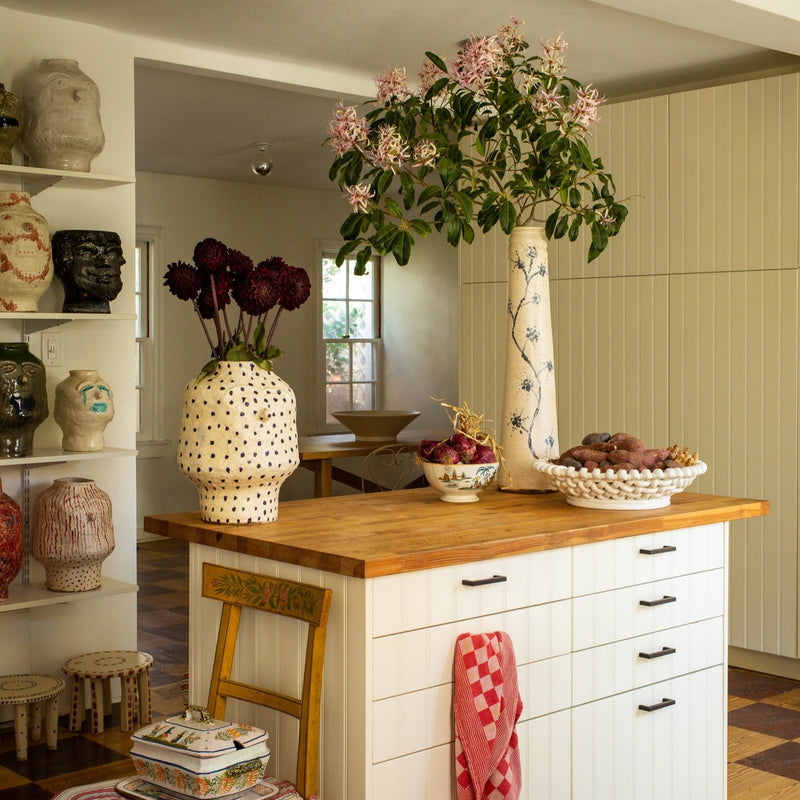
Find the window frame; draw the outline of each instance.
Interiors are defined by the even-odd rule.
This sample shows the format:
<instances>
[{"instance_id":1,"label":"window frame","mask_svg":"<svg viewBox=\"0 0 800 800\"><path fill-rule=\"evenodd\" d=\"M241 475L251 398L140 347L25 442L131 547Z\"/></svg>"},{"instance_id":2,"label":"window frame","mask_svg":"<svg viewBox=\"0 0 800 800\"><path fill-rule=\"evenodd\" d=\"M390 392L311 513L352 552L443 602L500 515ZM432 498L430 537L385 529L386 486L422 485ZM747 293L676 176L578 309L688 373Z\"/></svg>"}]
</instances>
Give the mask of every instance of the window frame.
<instances>
[{"instance_id":1,"label":"window frame","mask_svg":"<svg viewBox=\"0 0 800 800\"><path fill-rule=\"evenodd\" d=\"M163 443L164 398L162 392L157 391L156 377L163 374L164 366L163 319L162 292L156 291L160 283L156 273L164 263L163 250L163 228L158 226L136 225L136 251L144 242L148 255L146 269L147 292L142 295L142 305L146 308L148 316L148 334L143 337L136 336L136 348L137 370L136 389L140 405L137 428L141 420L141 430L137 432L137 446ZM139 352L143 354L143 364L139 364ZM142 387L138 386L141 378ZM135 264L134 269L140 268Z\"/></svg>"},{"instance_id":2,"label":"window frame","mask_svg":"<svg viewBox=\"0 0 800 800\"><path fill-rule=\"evenodd\" d=\"M361 342L370 342L374 348L374 397L374 408L381 408L383 399L383 345L381 333L383 296L382 298L381 263L379 256L373 256L371 273L373 282L374 326L375 336L371 338L359 338L327 339L323 338L323 277L323 260L335 257L344 242L330 241L317 241L316 246L316 274L320 289L314 293L316 298L316 359L317 367L315 381L317 385L315 411L316 428L318 433L333 433L347 431L339 422L327 422L326 373L326 343L330 341ZM348 263L355 263L355 257L348 259Z\"/></svg>"}]
</instances>

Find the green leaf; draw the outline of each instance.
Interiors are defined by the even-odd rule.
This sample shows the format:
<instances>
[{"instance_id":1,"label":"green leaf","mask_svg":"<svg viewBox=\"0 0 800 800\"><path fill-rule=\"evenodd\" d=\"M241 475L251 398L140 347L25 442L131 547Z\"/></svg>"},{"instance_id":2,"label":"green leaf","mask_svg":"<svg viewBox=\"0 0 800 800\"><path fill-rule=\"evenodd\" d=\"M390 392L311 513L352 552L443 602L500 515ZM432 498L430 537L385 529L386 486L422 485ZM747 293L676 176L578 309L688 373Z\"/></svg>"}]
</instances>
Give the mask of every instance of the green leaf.
<instances>
[{"instance_id":1,"label":"green leaf","mask_svg":"<svg viewBox=\"0 0 800 800\"><path fill-rule=\"evenodd\" d=\"M261 320L257 324L253 334L253 350L257 353L261 353L265 350L267 343L267 339L265 327Z\"/></svg>"},{"instance_id":2,"label":"green leaf","mask_svg":"<svg viewBox=\"0 0 800 800\"><path fill-rule=\"evenodd\" d=\"M403 229L399 234L392 248L392 253L397 262L401 266L406 265L410 258L411 251L414 241L409 231Z\"/></svg>"},{"instance_id":3,"label":"green leaf","mask_svg":"<svg viewBox=\"0 0 800 800\"><path fill-rule=\"evenodd\" d=\"M410 175L402 171L399 176L401 184L403 196L403 204L405 209L407 210L411 209L414 204L415 196L415 189L413 180Z\"/></svg>"},{"instance_id":4,"label":"green leaf","mask_svg":"<svg viewBox=\"0 0 800 800\"><path fill-rule=\"evenodd\" d=\"M348 240L355 239L360 233L362 218L363 214L352 212L345 220L342 224L339 231L343 239Z\"/></svg>"},{"instance_id":5,"label":"green leaf","mask_svg":"<svg viewBox=\"0 0 800 800\"><path fill-rule=\"evenodd\" d=\"M426 50L425 54L428 59L443 72L447 73L447 66L443 59L435 53Z\"/></svg>"},{"instance_id":6,"label":"green leaf","mask_svg":"<svg viewBox=\"0 0 800 800\"><path fill-rule=\"evenodd\" d=\"M548 239L553 238L553 234L560 214L560 209L557 209L550 214L546 221L545 226L545 233Z\"/></svg>"},{"instance_id":7,"label":"green leaf","mask_svg":"<svg viewBox=\"0 0 800 800\"><path fill-rule=\"evenodd\" d=\"M592 244L597 248L598 253L603 251L607 247L608 241L608 234L604 226L596 222L591 225L592 235Z\"/></svg>"},{"instance_id":8,"label":"green leaf","mask_svg":"<svg viewBox=\"0 0 800 800\"><path fill-rule=\"evenodd\" d=\"M336 257L336 262L337 266L341 266L347 256L359 246L359 240L349 240L339 250Z\"/></svg>"},{"instance_id":9,"label":"green leaf","mask_svg":"<svg viewBox=\"0 0 800 800\"><path fill-rule=\"evenodd\" d=\"M572 221L569 227L568 236L569 240L573 242L577 239L580 231L581 220L581 216L575 216Z\"/></svg>"},{"instance_id":10,"label":"green leaf","mask_svg":"<svg viewBox=\"0 0 800 800\"><path fill-rule=\"evenodd\" d=\"M425 220L418 218L411 221L410 225L413 231L419 235L426 236L432 232L432 226Z\"/></svg>"},{"instance_id":11,"label":"green leaf","mask_svg":"<svg viewBox=\"0 0 800 800\"><path fill-rule=\"evenodd\" d=\"M564 215L559 220L556 226L553 234L553 238L558 239L563 238L567 230L567 226L569 222L568 216Z\"/></svg>"},{"instance_id":12,"label":"green leaf","mask_svg":"<svg viewBox=\"0 0 800 800\"><path fill-rule=\"evenodd\" d=\"M388 190L393 182L394 174L391 170L383 170L374 185L377 197L383 196Z\"/></svg>"},{"instance_id":13,"label":"green leaf","mask_svg":"<svg viewBox=\"0 0 800 800\"><path fill-rule=\"evenodd\" d=\"M453 217L448 222L446 236L448 243L454 246L458 244L460 240L462 231L460 219Z\"/></svg>"},{"instance_id":14,"label":"green leaf","mask_svg":"<svg viewBox=\"0 0 800 800\"><path fill-rule=\"evenodd\" d=\"M473 214L473 200L469 195L462 191L455 191L454 195L463 212L464 216L467 221L471 219Z\"/></svg>"},{"instance_id":15,"label":"green leaf","mask_svg":"<svg viewBox=\"0 0 800 800\"><path fill-rule=\"evenodd\" d=\"M475 236L475 232L473 228L469 223L462 219L462 237L467 244L472 244Z\"/></svg>"},{"instance_id":16,"label":"green leaf","mask_svg":"<svg viewBox=\"0 0 800 800\"><path fill-rule=\"evenodd\" d=\"M418 205L425 204L430 199L436 197L441 197L442 193L442 188L439 186L434 184L425 188L420 194L417 200Z\"/></svg>"},{"instance_id":17,"label":"green leaf","mask_svg":"<svg viewBox=\"0 0 800 800\"><path fill-rule=\"evenodd\" d=\"M369 261L372 255L372 247L367 246L357 254L354 270L355 275L361 276L366 274L366 265Z\"/></svg>"},{"instance_id":18,"label":"green leaf","mask_svg":"<svg viewBox=\"0 0 800 800\"><path fill-rule=\"evenodd\" d=\"M219 363L218 359L214 358L205 364L195 380L195 384L199 383L203 379L212 375L216 372Z\"/></svg>"},{"instance_id":19,"label":"green leaf","mask_svg":"<svg viewBox=\"0 0 800 800\"><path fill-rule=\"evenodd\" d=\"M506 234L510 234L516 224L517 212L512 202L506 198L503 198L499 210L499 221L501 228Z\"/></svg>"},{"instance_id":20,"label":"green leaf","mask_svg":"<svg viewBox=\"0 0 800 800\"><path fill-rule=\"evenodd\" d=\"M403 212L401 207L399 203L392 198L388 197L384 199L385 205L391 214L392 214L399 219L403 219Z\"/></svg>"}]
</instances>

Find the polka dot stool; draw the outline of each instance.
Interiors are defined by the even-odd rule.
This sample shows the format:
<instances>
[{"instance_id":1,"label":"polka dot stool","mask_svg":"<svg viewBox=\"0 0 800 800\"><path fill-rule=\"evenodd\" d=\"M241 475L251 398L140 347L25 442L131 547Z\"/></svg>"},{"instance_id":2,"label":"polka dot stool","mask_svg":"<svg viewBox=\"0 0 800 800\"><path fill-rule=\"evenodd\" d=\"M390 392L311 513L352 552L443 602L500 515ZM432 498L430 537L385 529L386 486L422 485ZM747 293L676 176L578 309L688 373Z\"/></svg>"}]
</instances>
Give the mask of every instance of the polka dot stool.
<instances>
[{"instance_id":1,"label":"polka dot stool","mask_svg":"<svg viewBox=\"0 0 800 800\"><path fill-rule=\"evenodd\" d=\"M80 731L83 722L85 710L84 687L85 678L90 681L91 693L91 733L96 734L104 731L104 714L111 714L111 702L110 679L121 678L121 731L131 731L134 716L138 716L139 724L149 723L152 719L151 711L149 671L153 661L152 656L143 652L123 650L90 653L73 657L64 662L62 669L71 679L71 692L70 731ZM138 696L138 715L136 709Z\"/></svg>"},{"instance_id":2,"label":"polka dot stool","mask_svg":"<svg viewBox=\"0 0 800 800\"><path fill-rule=\"evenodd\" d=\"M53 750L57 749L58 698L65 685L62 679L47 675L33 674L0 675L0 705L14 705L15 739L17 761L27 760L29 721L31 737L35 740L41 738L41 705L46 702L46 741L48 749ZM29 720L29 703L31 706Z\"/></svg>"}]
</instances>

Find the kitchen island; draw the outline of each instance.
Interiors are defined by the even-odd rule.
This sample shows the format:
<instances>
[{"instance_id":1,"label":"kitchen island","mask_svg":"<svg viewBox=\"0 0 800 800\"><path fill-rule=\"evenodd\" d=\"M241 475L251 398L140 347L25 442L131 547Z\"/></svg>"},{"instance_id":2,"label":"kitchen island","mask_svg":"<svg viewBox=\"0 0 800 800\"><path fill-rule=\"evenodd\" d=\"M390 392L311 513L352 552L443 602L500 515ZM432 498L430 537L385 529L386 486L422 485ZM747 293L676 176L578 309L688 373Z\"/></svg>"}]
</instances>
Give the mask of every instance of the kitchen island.
<instances>
[{"instance_id":1,"label":"kitchen island","mask_svg":"<svg viewBox=\"0 0 800 800\"><path fill-rule=\"evenodd\" d=\"M190 542L190 665L192 702L205 703L219 613L216 603L200 597L198 576L205 561L323 585L333 590L324 675L321 777L321 794L327 800L414 798L437 800L456 797L452 783L452 663L455 638L462 632L508 631L514 641L524 710L518 726L526 800L581 798L664 798L725 798L728 523L769 512L766 501L682 493L663 510L607 511L571 507L559 493L535 495L485 491L477 504L442 503L434 489L425 489L285 502L275 523L245 526L204 524L196 511L146 517L144 530ZM256 682L279 677L288 692L297 691L303 656L302 632L252 619L240 638L239 679ZM264 726L271 732L272 770L291 777L295 753L280 742L292 728L263 711L231 704L228 716Z\"/></svg>"}]
</instances>

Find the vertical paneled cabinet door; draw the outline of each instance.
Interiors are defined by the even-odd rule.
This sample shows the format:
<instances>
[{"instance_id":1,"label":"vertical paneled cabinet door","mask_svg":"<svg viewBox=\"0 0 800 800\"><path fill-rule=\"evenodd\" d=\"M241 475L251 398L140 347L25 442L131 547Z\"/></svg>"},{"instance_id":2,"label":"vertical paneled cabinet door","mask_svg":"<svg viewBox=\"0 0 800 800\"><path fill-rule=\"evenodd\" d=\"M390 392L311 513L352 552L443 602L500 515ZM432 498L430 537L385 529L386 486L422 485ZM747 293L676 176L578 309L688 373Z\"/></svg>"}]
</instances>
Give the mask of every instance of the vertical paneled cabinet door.
<instances>
[{"instance_id":1,"label":"vertical paneled cabinet door","mask_svg":"<svg viewBox=\"0 0 800 800\"><path fill-rule=\"evenodd\" d=\"M723 666L711 668L576 707L572 712L572 765L573 797L582 800L677 800L720 800L725 797L725 743Z\"/></svg>"}]
</instances>

